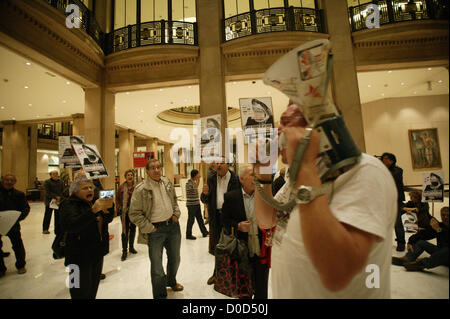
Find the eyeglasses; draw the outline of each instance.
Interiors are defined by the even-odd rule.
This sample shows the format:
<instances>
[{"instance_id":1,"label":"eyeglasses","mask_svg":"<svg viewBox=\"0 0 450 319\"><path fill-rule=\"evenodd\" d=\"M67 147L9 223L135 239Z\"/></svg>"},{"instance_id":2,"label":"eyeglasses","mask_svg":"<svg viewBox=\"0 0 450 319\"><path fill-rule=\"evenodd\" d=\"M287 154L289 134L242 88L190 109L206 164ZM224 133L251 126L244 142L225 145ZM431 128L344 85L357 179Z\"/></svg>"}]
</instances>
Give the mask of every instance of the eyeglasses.
<instances>
[{"instance_id":1,"label":"eyeglasses","mask_svg":"<svg viewBox=\"0 0 450 319\"><path fill-rule=\"evenodd\" d=\"M161 169L161 167L159 166L151 166L150 165L149 170L154 170Z\"/></svg>"}]
</instances>

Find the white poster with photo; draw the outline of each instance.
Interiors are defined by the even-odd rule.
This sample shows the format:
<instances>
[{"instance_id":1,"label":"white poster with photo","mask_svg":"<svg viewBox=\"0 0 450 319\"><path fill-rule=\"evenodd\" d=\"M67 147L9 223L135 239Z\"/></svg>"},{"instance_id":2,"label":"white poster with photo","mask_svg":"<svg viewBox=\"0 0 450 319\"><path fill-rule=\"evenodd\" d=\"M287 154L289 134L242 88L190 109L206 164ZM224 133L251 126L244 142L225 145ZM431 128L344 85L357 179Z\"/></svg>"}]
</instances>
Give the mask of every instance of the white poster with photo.
<instances>
[{"instance_id":1,"label":"white poster with photo","mask_svg":"<svg viewBox=\"0 0 450 319\"><path fill-rule=\"evenodd\" d=\"M217 156L220 156L222 142L221 129L221 115L219 114L200 118L201 140L200 138L201 148L201 157L204 159L211 158L211 159Z\"/></svg>"},{"instance_id":2,"label":"white poster with photo","mask_svg":"<svg viewBox=\"0 0 450 319\"><path fill-rule=\"evenodd\" d=\"M239 99L241 116L242 129L246 137L247 136L257 134L258 129L265 129L268 131L274 127L273 112L272 101L271 97L258 97L256 98L243 98ZM254 134L249 133L249 129L254 129Z\"/></svg>"},{"instance_id":3,"label":"white poster with photo","mask_svg":"<svg viewBox=\"0 0 450 319\"><path fill-rule=\"evenodd\" d=\"M74 144L84 144L84 136L60 136L58 140L59 140L59 160L60 168L80 168L81 166L80 162L72 146Z\"/></svg>"},{"instance_id":4,"label":"white poster with photo","mask_svg":"<svg viewBox=\"0 0 450 319\"><path fill-rule=\"evenodd\" d=\"M424 179L422 193L422 202L443 202L444 196L444 171L435 171L433 172L428 172L424 173Z\"/></svg>"},{"instance_id":5,"label":"white poster with photo","mask_svg":"<svg viewBox=\"0 0 450 319\"><path fill-rule=\"evenodd\" d=\"M108 177L108 174L97 148L96 145L90 144L73 144L73 147L78 158L81 164L83 169L86 173L86 177L89 179L93 179L102 178Z\"/></svg>"}]
</instances>

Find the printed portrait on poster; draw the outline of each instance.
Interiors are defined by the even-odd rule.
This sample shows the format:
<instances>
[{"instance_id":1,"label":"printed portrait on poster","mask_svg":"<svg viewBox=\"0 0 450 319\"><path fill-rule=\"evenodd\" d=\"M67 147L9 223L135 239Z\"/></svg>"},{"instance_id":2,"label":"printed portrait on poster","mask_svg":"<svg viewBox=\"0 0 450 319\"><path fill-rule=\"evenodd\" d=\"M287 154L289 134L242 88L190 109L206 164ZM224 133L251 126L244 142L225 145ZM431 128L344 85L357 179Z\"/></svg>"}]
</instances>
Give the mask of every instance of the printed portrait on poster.
<instances>
[{"instance_id":1,"label":"printed portrait on poster","mask_svg":"<svg viewBox=\"0 0 450 319\"><path fill-rule=\"evenodd\" d=\"M59 144L59 159L60 168L69 168L67 167L76 168L80 168L81 165L77 156L72 146L74 144L84 144L84 136L59 136L58 140Z\"/></svg>"},{"instance_id":2,"label":"printed portrait on poster","mask_svg":"<svg viewBox=\"0 0 450 319\"><path fill-rule=\"evenodd\" d=\"M424 177L422 193L422 201L425 202L432 202L430 201L439 202L443 202L444 196L444 171L436 171L434 172L430 172L424 173Z\"/></svg>"},{"instance_id":3,"label":"printed portrait on poster","mask_svg":"<svg viewBox=\"0 0 450 319\"><path fill-rule=\"evenodd\" d=\"M423 129L409 130L408 134L409 134L410 147L412 162L413 169L438 169L442 168L442 165L440 151L437 128L430 128L428 129Z\"/></svg>"},{"instance_id":4,"label":"printed portrait on poster","mask_svg":"<svg viewBox=\"0 0 450 319\"><path fill-rule=\"evenodd\" d=\"M272 101L271 97L260 97L256 98L245 98L239 99L240 108L241 112L241 116L242 130L247 137L250 134L248 129L255 129L255 134L259 128L266 128L269 132L270 128L274 128Z\"/></svg>"},{"instance_id":5,"label":"printed portrait on poster","mask_svg":"<svg viewBox=\"0 0 450 319\"><path fill-rule=\"evenodd\" d=\"M73 146L76 153L78 157L83 169L86 173L86 177L89 179L93 179L102 178L108 177L108 174L100 155L96 146L92 144L74 144Z\"/></svg>"}]
</instances>

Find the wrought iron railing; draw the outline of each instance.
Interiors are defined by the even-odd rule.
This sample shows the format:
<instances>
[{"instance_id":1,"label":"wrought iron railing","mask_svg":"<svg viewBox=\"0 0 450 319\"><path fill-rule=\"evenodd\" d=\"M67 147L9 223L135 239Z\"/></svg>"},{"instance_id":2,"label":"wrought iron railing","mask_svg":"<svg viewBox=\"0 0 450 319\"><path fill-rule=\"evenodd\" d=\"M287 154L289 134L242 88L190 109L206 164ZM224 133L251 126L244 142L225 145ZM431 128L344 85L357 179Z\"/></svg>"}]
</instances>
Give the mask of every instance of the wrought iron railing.
<instances>
[{"instance_id":1,"label":"wrought iron railing","mask_svg":"<svg viewBox=\"0 0 450 319\"><path fill-rule=\"evenodd\" d=\"M78 0L43 0L47 3L65 15L67 15L66 10L67 5L74 4L78 6L80 10L80 29L84 30L87 34L91 36L94 40L100 47L100 48L104 49L104 34L96 21L95 16L85 5L82 1Z\"/></svg>"},{"instance_id":2,"label":"wrought iron railing","mask_svg":"<svg viewBox=\"0 0 450 319\"><path fill-rule=\"evenodd\" d=\"M197 28L197 24L188 22L160 20L158 21L146 22L125 27L116 30L106 35L106 41L105 54L108 54L136 47L151 45L177 44L192 45L198 45Z\"/></svg>"},{"instance_id":3,"label":"wrought iron railing","mask_svg":"<svg viewBox=\"0 0 450 319\"><path fill-rule=\"evenodd\" d=\"M270 32L289 31L300 31L326 33L326 30L323 17L323 11L310 8L290 7L282 7L278 8L270 8L239 14L228 18L224 20L224 42L247 36Z\"/></svg>"},{"instance_id":4,"label":"wrought iron railing","mask_svg":"<svg viewBox=\"0 0 450 319\"><path fill-rule=\"evenodd\" d=\"M358 6L349 7L349 18L352 30L353 31L359 31L367 28L366 23L367 18L372 19L373 14L373 10L368 8L369 5L377 5L379 12L379 21L380 25L415 20L433 19L444 20L448 20L448 0L381 0L362 4Z\"/></svg>"}]
</instances>

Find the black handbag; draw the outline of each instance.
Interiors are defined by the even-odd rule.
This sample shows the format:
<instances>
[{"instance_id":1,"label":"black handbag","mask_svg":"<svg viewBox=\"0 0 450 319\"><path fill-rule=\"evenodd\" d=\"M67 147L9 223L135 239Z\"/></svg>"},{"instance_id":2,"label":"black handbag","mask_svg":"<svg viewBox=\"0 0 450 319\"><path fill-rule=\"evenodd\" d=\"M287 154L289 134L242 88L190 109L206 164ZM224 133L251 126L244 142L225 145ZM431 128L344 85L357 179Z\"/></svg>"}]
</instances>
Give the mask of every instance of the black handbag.
<instances>
[{"instance_id":1,"label":"black handbag","mask_svg":"<svg viewBox=\"0 0 450 319\"><path fill-rule=\"evenodd\" d=\"M53 256L54 259L58 259L65 258L65 252L67 240L67 238L68 232L57 234L52 244Z\"/></svg>"}]
</instances>

